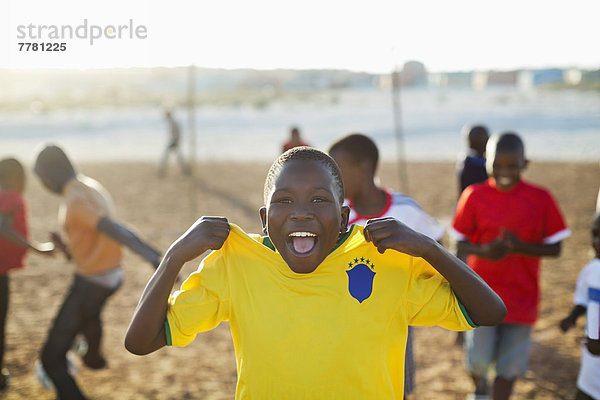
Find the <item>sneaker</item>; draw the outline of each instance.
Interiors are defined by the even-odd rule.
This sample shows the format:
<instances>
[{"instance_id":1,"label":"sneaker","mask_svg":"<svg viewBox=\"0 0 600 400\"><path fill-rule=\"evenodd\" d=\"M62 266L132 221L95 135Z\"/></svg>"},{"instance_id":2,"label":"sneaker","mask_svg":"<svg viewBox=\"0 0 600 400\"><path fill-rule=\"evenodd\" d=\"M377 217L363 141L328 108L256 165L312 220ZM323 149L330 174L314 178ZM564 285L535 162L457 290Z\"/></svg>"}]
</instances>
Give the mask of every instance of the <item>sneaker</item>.
<instances>
[{"instance_id":1,"label":"sneaker","mask_svg":"<svg viewBox=\"0 0 600 400\"><path fill-rule=\"evenodd\" d=\"M93 356L88 352L87 354L81 358L83 362L88 368L97 370L107 368L107 362L105 358L100 354Z\"/></svg>"},{"instance_id":2,"label":"sneaker","mask_svg":"<svg viewBox=\"0 0 600 400\"><path fill-rule=\"evenodd\" d=\"M40 360L36 360L34 367L34 371L39 383L47 390L54 391L55 389L51 379L47 374ZM70 351L66 356L67 365L68 373L74 378L77 374L77 367L75 363L75 358Z\"/></svg>"},{"instance_id":3,"label":"sneaker","mask_svg":"<svg viewBox=\"0 0 600 400\"><path fill-rule=\"evenodd\" d=\"M0 371L0 392L4 391L8 388L10 376L8 369L4 368Z\"/></svg>"},{"instance_id":4,"label":"sneaker","mask_svg":"<svg viewBox=\"0 0 600 400\"><path fill-rule=\"evenodd\" d=\"M82 358L87 354L88 350L88 344L85 338L81 337L73 344L72 349L78 356Z\"/></svg>"},{"instance_id":5,"label":"sneaker","mask_svg":"<svg viewBox=\"0 0 600 400\"><path fill-rule=\"evenodd\" d=\"M479 380L476 386L474 393L467 395L467 400L490 400L488 383L486 378L484 378Z\"/></svg>"},{"instance_id":6,"label":"sneaker","mask_svg":"<svg viewBox=\"0 0 600 400\"><path fill-rule=\"evenodd\" d=\"M490 400L490 399L489 395L485 395L472 393L470 395L469 393L466 397L467 400Z\"/></svg>"},{"instance_id":7,"label":"sneaker","mask_svg":"<svg viewBox=\"0 0 600 400\"><path fill-rule=\"evenodd\" d=\"M39 360L36 360L34 367L34 371L37 379L43 388L50 391L54 391L54 386L51 380L48 376L41 363Z\"/></svg>"},{"instance_id":8,"label":"sneaker","mask_svg":"<svg viewBox=\"0 0 600 400\"><path fill-rule=\"evenodd\" d=\"M87 342L84 338L79 339L73 347L76 354L80 357L82 361L88 368L97 370L107 368L107 362L105 358L100 354L93 355L89 353L89 347Z\"/></svg>"}]
</instances>

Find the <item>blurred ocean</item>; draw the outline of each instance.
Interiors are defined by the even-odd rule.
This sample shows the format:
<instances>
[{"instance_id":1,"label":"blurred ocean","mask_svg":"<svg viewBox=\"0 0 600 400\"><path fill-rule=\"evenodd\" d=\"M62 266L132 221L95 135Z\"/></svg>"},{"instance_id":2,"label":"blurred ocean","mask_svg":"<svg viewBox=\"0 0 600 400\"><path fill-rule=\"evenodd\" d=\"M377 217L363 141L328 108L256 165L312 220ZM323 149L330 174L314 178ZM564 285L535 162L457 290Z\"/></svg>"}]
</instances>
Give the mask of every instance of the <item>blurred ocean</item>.
<instances>
[{"instance_id":1,"label":"blurred ocean","mask_svg":"<svg viewBox=\"0 0 600 400\"><path fill-rule=\"evenodd\" d=\"M494 88L478 91L467 89L449 89L403 88L401 95L401 119L406 157L410 160L455 160L465 146L460 132L464 125L476 122L486 124L492 132L511 130L521 134L525 141L527 156L533 160L600 161L600 93L591 91L559 90L527 90L511 88ZM361 132L372 136L378 144L384 160L396 160L397 152L390 92L369 89L331 92L322 102L275 101L259 107L248 105L197 108L195 113L196 141L196 159L200 161L225 160L272 161L279 153L282 142L287 138L289 126L300 126L303 138L314 146L323 149L339 136L352 132ZM167 128L160 108L147 107L126 109L63 110L43 113L0 114L0 157L13 155L28 163L33 160L36 147L43 142L59 143L76 161L121 160L159 160L167 142ZM184 153L189 156L190 148L188 111L177 108L174 113L182 126Z\"/></svg>"}]
</instances>

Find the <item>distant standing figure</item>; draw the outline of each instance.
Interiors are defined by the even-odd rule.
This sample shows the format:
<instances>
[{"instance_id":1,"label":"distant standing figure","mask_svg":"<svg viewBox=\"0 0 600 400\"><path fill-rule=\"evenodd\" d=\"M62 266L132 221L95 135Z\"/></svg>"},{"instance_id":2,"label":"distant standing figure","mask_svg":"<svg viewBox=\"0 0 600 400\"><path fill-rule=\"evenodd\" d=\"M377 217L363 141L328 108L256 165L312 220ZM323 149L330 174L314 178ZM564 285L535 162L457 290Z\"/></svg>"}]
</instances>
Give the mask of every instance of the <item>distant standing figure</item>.
<instances>
[{"instance_id":1,"label":"distant standing figure","mask_svg":"<svg viewBox=\"0 0 600 400\"><path fill-rule=\"evenodd\" d=\"M463 130L463 134L467 142L468 148L468 152L466 156L459 164L457 170L458 174L459 196L464 190L468 186L472 184L482 182L488 179L486 167L485 150L489 135L487 128L481 125L467 127Z\"/></svg>"},{"instance_id":2,"label":"distant standing figure","mask_svg":"<svg viewBox=\"0 0 600 400\"><path fill-rule=\"evenodd\" d=\"M175 153L183 174L188 175L190 174L190 170L184 159L181 149L180 144L181 133L179 125L173 116L171 111L167 110L165 113L165 118L168 124L169 142L166 148L159 167L159 176L165 176L169 157L171 153Z\"/></svg>"},{"instance_id":3,"label":"distant standing figure","mask_svg":"<svg viewBox=\"0 0 600 400\"><path fill-rule=\"evenodd\" d=\"M457 166L458 184L458 197L470 185L486 181L488 177L486 166L485 150L489 136L487 128L482 125L476 125L472 126L466 126L463 130L463 136L466 140L468 148L467 154ZM457 248L456 256L465 263L467 255L460 252ZM458 332L458 336L457 343L462 344L462 332Z\"/></svg>"},{"instance_id":4,"label":"distant standing figure","mask_svg":"<svg viewBox=\"0 0 600 400\"><path fill-rule=\"evenodd\" d=\"M282 153L292 148L302 146L309 146L308 144L301 139L299 128L294 126L290 130L290 136L289 140L284 143L282 147Z\"/></svg>"}]
</instances>

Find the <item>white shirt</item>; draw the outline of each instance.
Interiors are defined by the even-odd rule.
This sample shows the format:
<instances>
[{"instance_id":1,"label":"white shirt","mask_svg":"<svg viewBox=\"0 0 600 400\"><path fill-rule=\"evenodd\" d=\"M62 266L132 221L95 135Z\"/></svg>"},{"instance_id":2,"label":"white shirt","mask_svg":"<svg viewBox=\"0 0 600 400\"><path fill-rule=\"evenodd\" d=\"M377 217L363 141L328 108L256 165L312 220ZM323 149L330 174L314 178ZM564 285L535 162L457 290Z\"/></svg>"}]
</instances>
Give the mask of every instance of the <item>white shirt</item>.
<instances>
[{"instance_id":1,"label":"white shirt","mask_svg":"<svg viewBox=\"0 0 600 400\"><path fill-rule=\"evenodd\" d=\"M429 237L437 241L441 239L445 232L445 228L432 217L426 213L414 199L399 193L390 193L386 191L387 199L387 203L384 209L378 215L370 216L358 215L351 202L346 202L350 207L349 225L353 224L364 225L369 219L385 217L394 217L412 229Z\"/></svg>"},{"instance_id":2,"label":"white shirt","mask_svg":"<svg viewBox=\"0 0 600 400\"><path fill-rule=\"evenodd\" d=\"M600 332L600 259L596 258L586 265L579 275L577 281L573 300L576 305L580 305L586 307L587 312L586 331L586 336L592 339L598 340ZM589 352L585 346L582 347L581 366L577 382L578 388L594 398L600 399L600 356L595 356Z\"/></svg>"}]
</instances>

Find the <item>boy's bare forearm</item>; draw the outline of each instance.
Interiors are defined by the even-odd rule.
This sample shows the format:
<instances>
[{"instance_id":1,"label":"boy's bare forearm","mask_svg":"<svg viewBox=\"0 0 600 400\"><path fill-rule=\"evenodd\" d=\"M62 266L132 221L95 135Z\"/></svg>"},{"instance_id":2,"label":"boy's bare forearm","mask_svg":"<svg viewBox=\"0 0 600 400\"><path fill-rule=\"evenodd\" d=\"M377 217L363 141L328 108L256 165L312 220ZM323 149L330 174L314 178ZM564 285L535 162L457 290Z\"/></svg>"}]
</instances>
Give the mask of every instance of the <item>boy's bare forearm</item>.
<instances>
[{"instance_id":1,"label":"boy's bare forearm","mask_svg":"<svg viewBox=\"0 0 600 400\"><path fill-rule=\"evenodd\" d=\"M475 244L465 240L466 241L460 241L456 244L459 251L465 254L470 254L489 259L496 260L500 259L507 254L507 248L505 242L502 240L497 240L483 245Z\"/></svg>"},{"instance_id":2,"label":"boy's bare forearm","mask_svg":"<svg viewBox=\"0 0 600 400\"><path fill-rule=\"evenodd\" d=\"M14 245L15 245L24 249L30 249L40 253L48 252L52 250L53 246L49 243L38 243L27 239L12 228L2 225L0 228L0 237Z\"/></svg>"},{"instance_id":3,"label":"boy's bare forearm","mask_svg":"<svg viewBox=\"0 0 600 400\"><path fill-rule=\"evenodd\" d=\"M125 246L143 258L154 267L157 268L160 262L160 253L155 249L141 239L133 232L120 223L117 222L107 217L102 217L97 225L97 229L101 232L109 236L119 243Z\"/></svg>"},{"instance_id":4,"label":"boy's bare forearm","mask_svg":"<svg viewBox=\"0 0 600 400\"><path fill-rule=\"evenodd\" d=\"M132 353L141 355L150 353L165 345L166 341L164 329L164 322L166 317L167 305L171 290L184 263L198 257L207 250L215 250L221 248L229 233L230 227L226 217L201 217L181 236L170 246L155 272L147 285L135 310L125 338L125 347Z\"/></svg>"},{"instance_id":5,"label":"boy's bare forearm","mask_svg":"<svg viewBox=\"0 0 600 400\"><path fill-rule=\"evenodd\" d=\"M471 242L465 241L460 241L458 242L457 243L457 249L462 253L467 254L471 254L481 256L482 254L482 247L478 245L470 243Z\"/></svg>"},{"instance_id":6,"label":"boy's bare forearm","mask_svg":"<svg viewBox=\"0 0 600 400\"><path fill-rule=\"evenodd\" d=\"M171 290L176 280L183 263L167 254L162 261L146 286L137 305L133 315L125 337L125 346L131 353L142 355L150 353L166 345L166 338L164 330L164 326L167 310L167 305Z\"/></svg>"},{"instance_id":7,"label":"boy's bare forearm","mask_svg":"<svg viewBox=\"0 0 600 400\"><path fill-rule=\"evenodd\" d=\"M545 256L555 257L559 255L561 251L561 244L560 242L552 244L539 244L522 242L518 242L515 246L512 252L525 255L532 256L536 256L540 257Z\"/></svg>"},{"instance_id":8,"label":"boy's bare forearm","mask_svg":"<svg viewBox=\"0 0 600 400\"><path fill-rule=\"evenodd\" d=\"M507 312L505 305L497 294L469 267L437 243L432 241L432 245L428 249L423 258L427 261L443 275L448 281L452 287L456 295L467 310L471 319L477 324L489 326L498 324L503 320Z\"/></svg>"},{"instance_id":9,"label":"boy's bare forearm","mask_svg":"<svg viewBox=\"0 0 600 400\"><path fill-rule=\"evenodd\" d=\"M578 318L586 313L586 307L581 305L575 305L567 317L566 317L560 321L559 326L564 333L576 325L576 322Z\"/></svg>"}]
</instances>

